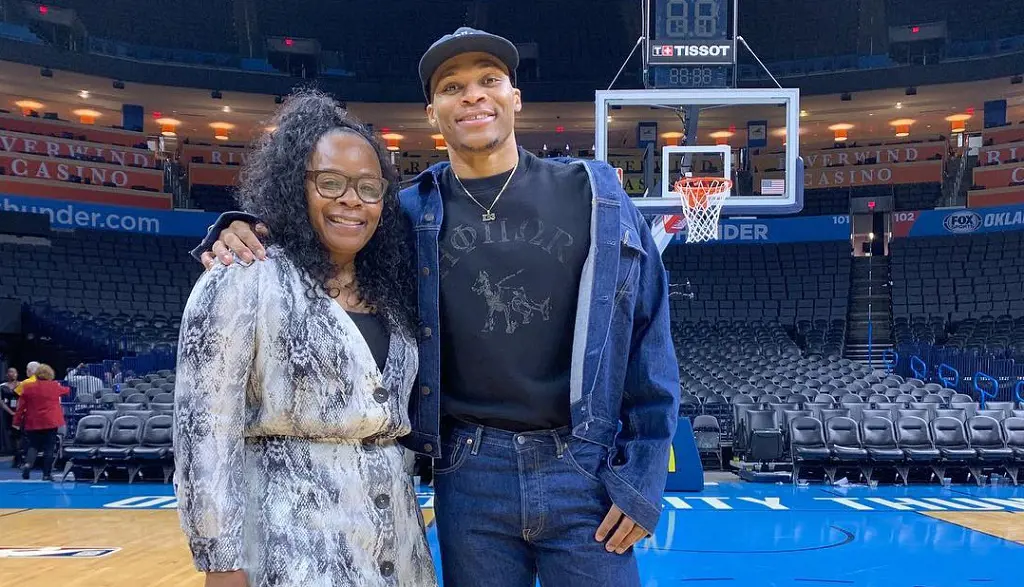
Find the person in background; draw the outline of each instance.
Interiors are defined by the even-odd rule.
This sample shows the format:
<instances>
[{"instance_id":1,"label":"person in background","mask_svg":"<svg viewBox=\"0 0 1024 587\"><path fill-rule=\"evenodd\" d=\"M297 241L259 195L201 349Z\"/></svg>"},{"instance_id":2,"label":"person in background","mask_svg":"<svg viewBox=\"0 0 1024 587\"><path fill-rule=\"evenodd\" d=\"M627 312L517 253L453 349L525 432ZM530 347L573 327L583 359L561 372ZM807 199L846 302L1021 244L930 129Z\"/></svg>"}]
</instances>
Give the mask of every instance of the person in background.
<instances>
[{"instance_id":1,"label":"person in background","mask_svg":"<svg viewBox=\"0 0 1024 587\"><path fill-rule=\"evenodd\" d=\"M42 364L35 370L37 381L24 384L22 392L14 418L14 426L23 430L28 446L24 465L22 469L22 478L28 480L39 452L43 453L43 480L48 482L51 478L58 429L66 425L61 404L61 398L70 393L70 389L53 380L56 374L50 365Z\"/></svg>"},{"instance_id":2,"label":"person in background","mask_svg":"<svg viewBox=\"0 0 1024 587\"><path fill-rule=\"evenodd\" d=\"M27 379L19 383L15 388L15 392L16 396L20 397L26 384L34 383L37 379L35 373L41 363L34 361L27 363L26 370ZM24 434L17 430L16 458L17 466L24 464L24 459L27 449L27 440Z\"/></svg>"},{"instance_id":3,"label":"person in background","mask_svg":"<svg viewBox=\"0 0 1024 587\"><path fill-rule=\"evenodd\" d=\"M80 363L76 368L70 370L64 380L74 388L79 396L83 396L87 395L96 396L100 394L104 387L104 381L100 378L92 375L88 366L84 363Z\"/></svg>"},{"instance_id":4,"label":"person in background","mask_svg":"<svg viewBox=\"0 0 1024 587\"><path fill-rule=\"evenodd\" d=\"M121 371L120 363L114 363L111 368L110 372L106 373L106 385L111 388L115 385L124 384L124 377Z\"/></svg>"},{"instance_id":5,"label":"person in background","mask_svg":"<svg viewBox=\"0 0 1024 587\"><path fill-rule=\"evenodd\" d=\"M27 379L16 386L15 391L18 396L22 395L24 386L28 384L33 383L37 380L36 373L40 363L35 361L27 363L26 370Z\"/></svg>"},{"instance_id":6,"label":"person in background","mask_svg":"<svg viewBox=\"0 0 1024 587\"><path fill-rule=\"evenodd\" d=\"M20 449L20 433L13 428L13 417L17 408L17 401L18 397L15 391L18 384L18 370L12 367L6 370L6 379L0 386L0 454L11 452L14 456L12 466L18 468L23 460Z\"/></svg>"}]
</instances>

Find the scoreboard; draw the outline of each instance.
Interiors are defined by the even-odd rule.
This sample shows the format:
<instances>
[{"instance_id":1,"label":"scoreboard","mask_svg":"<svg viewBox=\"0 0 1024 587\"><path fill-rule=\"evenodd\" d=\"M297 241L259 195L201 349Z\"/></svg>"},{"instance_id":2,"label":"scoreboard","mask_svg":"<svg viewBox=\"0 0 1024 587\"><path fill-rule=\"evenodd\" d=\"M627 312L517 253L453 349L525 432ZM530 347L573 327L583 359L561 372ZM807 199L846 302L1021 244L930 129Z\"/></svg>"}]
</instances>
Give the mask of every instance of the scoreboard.
<instances>
[{"instance_id":1,"label":"scoreboard","mask_svg":"<svg viewBox=\"0 0 1024 587\"><path fill-rule=\"evenodd\" d=\"M661 65L653 68L654 78L654 86L658 88L677 88L690 89L713 88L723 88L731 86L731 72L729 66L675 66Z\"/></svg>"},{"instance_id":2,"label":"scoreboard","mask_svg":"<svg viewBox=\"0 0 1024 587\"><path fill-rule=\"evenodd\" d=\"M735 21L738 0L655 0L653 37L649 42L648 56L654 88L693 89L730 87L736 60Z\"/></svg>"}]
</instances>

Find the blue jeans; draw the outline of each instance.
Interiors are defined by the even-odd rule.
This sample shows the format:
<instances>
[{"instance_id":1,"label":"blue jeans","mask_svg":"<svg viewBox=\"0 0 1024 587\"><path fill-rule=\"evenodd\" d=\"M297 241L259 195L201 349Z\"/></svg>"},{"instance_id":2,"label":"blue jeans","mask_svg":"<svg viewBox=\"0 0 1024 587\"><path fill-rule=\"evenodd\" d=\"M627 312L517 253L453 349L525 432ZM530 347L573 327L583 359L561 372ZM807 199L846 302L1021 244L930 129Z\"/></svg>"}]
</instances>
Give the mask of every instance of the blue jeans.
<instances>
[{"instance_id":1,"label":"blue jeans","mask_svg":"<svg viewBox=\"0 0 1024 587\"><path fill-rule=\"evenodd\" d=\"M632 548L623 555L611 554L593 536L612 504L596 474L607 458L607 448L572 437L569 428L520 434L457 422L442 434L443 457L435 462L435 510L445 587L534 587L538 576L543 587L640 587L639 571Z\"/></svg>"}]
</instances>

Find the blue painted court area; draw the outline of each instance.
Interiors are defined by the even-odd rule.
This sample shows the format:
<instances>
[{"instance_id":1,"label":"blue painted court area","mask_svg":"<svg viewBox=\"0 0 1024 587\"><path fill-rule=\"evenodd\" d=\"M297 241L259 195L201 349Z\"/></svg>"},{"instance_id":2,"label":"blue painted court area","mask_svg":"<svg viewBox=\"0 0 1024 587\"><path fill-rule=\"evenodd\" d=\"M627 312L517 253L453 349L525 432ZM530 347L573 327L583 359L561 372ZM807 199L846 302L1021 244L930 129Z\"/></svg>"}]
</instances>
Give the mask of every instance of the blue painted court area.
<instances>
[{"instance_id":1,"label":"blue painted court area","mask_svg":"<svg viewBox=\"0 0 1024 587\"><path fill-rule=\"evenodd\" d=\"M668 494L665 498L666 512L654 536L638 546L644 587L719 585L773 586L843 585L888 587L1021 586L1024 563L1024 544L928 515L971 518L973 524L996 518L1019 529L1024 523L1024 489L1010 486L973 486L851 487L768 485L735 482L709 486L700 494ZM9 481L0 483L0 509L173 509L176 505L169 485L96 485ZM427 488L419 495L423 508L432 507L432 495ZM433 529L429 530L431 541L437 541Z\"/></svg>"}]
</instances>

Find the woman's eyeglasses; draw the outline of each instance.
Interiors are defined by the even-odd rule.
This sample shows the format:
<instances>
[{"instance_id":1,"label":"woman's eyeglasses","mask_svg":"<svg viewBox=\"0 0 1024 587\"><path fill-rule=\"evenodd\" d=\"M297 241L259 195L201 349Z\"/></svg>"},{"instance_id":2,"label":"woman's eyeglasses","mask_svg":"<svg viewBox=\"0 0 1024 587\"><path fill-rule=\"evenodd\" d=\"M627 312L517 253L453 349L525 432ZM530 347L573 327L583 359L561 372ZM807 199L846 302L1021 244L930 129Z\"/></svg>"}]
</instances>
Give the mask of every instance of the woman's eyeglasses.
<instances>
[{"instance_id":1,"label":"woman's eyeglasses","mask_svg":"<svg viewBox=\"0 0 1024 587\"><path fill-rule=\"evenodd\" d=\"M307 176L313 181L319 195L326 199L340 199L354 182L354 191L361 201L368 204L376 204L382 200L388 186L387 180L377 177L365 177L353 178L335 171L325 170L307 170Z\"/></svg>"}]
</instances>

